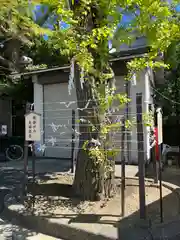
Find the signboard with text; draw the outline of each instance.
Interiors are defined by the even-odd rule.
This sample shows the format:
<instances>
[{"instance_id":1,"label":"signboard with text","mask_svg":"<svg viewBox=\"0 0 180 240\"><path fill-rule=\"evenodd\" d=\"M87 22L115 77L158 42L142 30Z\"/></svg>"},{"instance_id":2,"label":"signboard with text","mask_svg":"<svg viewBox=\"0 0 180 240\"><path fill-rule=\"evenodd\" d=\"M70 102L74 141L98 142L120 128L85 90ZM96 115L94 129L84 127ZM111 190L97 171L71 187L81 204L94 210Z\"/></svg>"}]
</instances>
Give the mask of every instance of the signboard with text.
<instances>
[{"instance_id":1,"label":"signboard with text","mask_svg":"<svg viewBox=\"0 0 180 240\"><path fill-rule=\"evenodd\" d=\"M40 141L41 139L40 122L40 114L38 114L34 112L31 112L25 115L25 140L28 141Z\"/></svg>"},{"instance_id":2,"label":"signboard with text","mask_svg":"<svg viewBox=\"0 0 180 240\"><path fill-rule=\"evenodd\" d=\"M7 135L7 125L1 125L1 135Z\"/></svg>"}]
</instances>

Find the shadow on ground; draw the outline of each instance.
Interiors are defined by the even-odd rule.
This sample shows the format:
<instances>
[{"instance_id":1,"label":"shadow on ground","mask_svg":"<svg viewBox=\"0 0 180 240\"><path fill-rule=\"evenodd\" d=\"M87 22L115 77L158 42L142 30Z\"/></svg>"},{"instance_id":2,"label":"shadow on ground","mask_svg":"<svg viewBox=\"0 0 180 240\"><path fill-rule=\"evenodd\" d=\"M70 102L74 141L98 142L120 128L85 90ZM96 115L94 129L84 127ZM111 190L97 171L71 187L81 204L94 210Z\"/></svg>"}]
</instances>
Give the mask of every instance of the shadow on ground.
<instances>
[{"instance_id":1,"label":"shadow on ground","mask_svg":"<svg viewBox=\"0 0 180 240\"><path fill-rule=\"evenodd\" d=\"M7 221L2 221L1 219L0 224L0 235L2 238L3 239L10 240L15 239L19 239L24 240L35 235L36 235L36 233L32 233L30 230L24 229L13 224L8 223ZM14 223L13 219L11 222Z\"/></svg>"},{"instance_id":2,"label":"shadow on ground","mask_svg":"<svg viewBox=\"0 0 180 240\"><path fill-rule=\"evenodd\" d=\"M163 181L171 183L176 185L180 187L180 168L178 166L174 165L170 167L166 166L164 168L162 172L162 179ZM147 178L151 178L153 179L155 175L155 172L153 167L151 163L147 168L146 171L146 176Z\"/></svg>"},{"instance_id":3,"label":"shadow on ground","mask_svg":"<svg viewBox=\"0 0 180 240\"><path fill-rule=\"evenodd\" d=\"M118 239L124 240L141 240L141 239L145 240L145 236L150 236L150 225L154 226L160 223L160 201L156 201L150 204L146 208L146 221L140 220L140 215L139 210L130 215L125 217L120 220L120 216L113 214L86 214L82 213L76 214L56 214L50 213L48 214L47 210L52 203L51 199L48 200L48 196L55 196L60 195L66 197L67 199L62 200L66 206L69 204L75 206L79 204L80 200L75 198L72 199L73 193L71 185L59 184L42 184L36 186L36 194L47 196L47 201L45 205L45 215L35 216L36 220L39 225L41 221L48 226L49 223L51 225L46 230L41 226L41 232L45 234L50 234L50 229L58 229L58 225L60 230L52 230L58 232L52 235L55 237L59 237L63 238L67 235L66 239L71 239L72 235L68 236L65 231L70 231L73 236L77 234L77 239L117 239L117 238L114 238L114 232L112 233L113 237L112 238L108 237L100 236L96 234L90 233L77 228L83 224L87 224L91 225L95 223L94 228L98 228L101 224L102 234L106 233L105 229L110 227L116 228L118 232ZM179 194L175 191L168 195L163 198L163 214L164 222L174 221L176 219L180 216L180 203ZM172 231L169 226L165 229L165 233L167 236L172 235L179 229L179 222L177 228ZM157 229L153 234L160 234ZM29 186L29 191L32 188L33 186ZM67 223L65 224L61 224L62 221ZM76 224L76 228L72 226ZM121 206L119 201L119 208ZM57 206L59 204L57 200ZM61 228L63 229L61 232Z\"/></svg>"},{"instance_id":4,"label":"shadow on ground","mask_svg":"<svg viewBox=\"0 0 180 240\"><path fill-rule=\"evenodd\" d=\"M24 176L23 172L18 170L19 169L9 168L5 168L7 169L3 169L0 173L0 183L1 187L3 185L14 185L18 184L22 182Z\"/></svg>"},{"instance_id":5,"label":"shadow on ground","mask_svg":"<svg viewBox=\"0 0 180 240\"><path fill-rule=\"evenodd\" d=\"M61 238L65 240L83 240L87 239L102 240L112 239L127 240L142 240L153 239L151 238L145 238L146 236L150 237L150 230L149 232L150 223L153 225L160 222L159 201L155 201L147 206L147 210L146 221L141 221L139 218L139 210L130 215L125 217L118 221L117 222L118 215L104 214L60 214L55 216L52 214L44 216L17 216L15 212L6 210L8 211L4 213L4 219L12 220L12 218L16 218L17 223L25 227L57 238ZM68 200L72 205L72 200L73 192L71 184L43 183L43 181L53 180L52 174L46 173L38 174L37 178L42 179L42 184L28 185L28 191L32 193L34 190L36 195L41 195L46 196L49 203L45 203L51 205L51 200L47 197L52 196L62 196L67 198L65 203L66 205ZM173 220L179 216L180 212L180 205L179 196L176 191L163 198L164 222ZM165 180L180 186L180 178L170 170L170 173L165 170L163 177L164 182ZM95 227L96 229L97 225L101 225L100 230L98 233L89 232L77 227L72 227L75 223L80 225L83 224L88 224ZM178 224L171 229L171 224L168 224L164 229L164 235L170 238L179 228L179 221ZM104 234L108 231L111 236L109 226L115 227L118 233L118 237L114 237L114 229L111 237ZM158 235L161 230L154 230L153 235ZM63 221L67 219L67 224L62 223L61 221L57 222L58 219ZM147 172L147 176L153 176L151 172ZM78 199L74 201L75 205L79 203ZM45 205L45 209L47 212L47 205ZM178 171L180 176L180 170ZM120 202L119 207L120 209Z\"/></svg>"},{"instance_id":6,"label":"shadow on ground","mask_svg":"<svg viewBox=\"0 0 180 240\"><path fill-rule=\"evenodd\" d=\"M61 159L37 159L39 158L35 159L35 172L44 174L46 172L52 173L63 172L69 171L71 166L71 161L66 159L67 160ZM0 162L0 167L4 169L11 168L12 168L23 171L24 167L24 161L12 161L8 162L4 162L6 163ZM28 161L28 168L31 173L32 167L32 159L29 158Z\"/></svg>"},{"instance_id":7,"label":"shadow on ground","mask_svg":"<svg viewBox=\"0 0 180 240\"><path fill-rule=\"evenodd\" d=\"M170 239L174 234L175 236L178 232L180 233L179 225L180 209L180 200L176 192L172 192L172 193L163 198L163 218L164 226L162 229L162 225L158 225L161 223L160 218L160 202L159 200L154 202L150 204L146 207L146 220L140 220L140 214L139 210L134 213L131 215L119 221L118 226L118 233L119 239L123 239L127 240L134 239L140 240L141 239L145 240L146 239L155 239L153 238L152 238L150 232L156 237L161 235L161 238L154 238L157 239L162 239L162 237L163 233L165 237L169 237L167 238L163 238L164 239ZM148 234L149 238L146 237Z\"/></svg>"},{"instance_id":8,"label":"shadow on ground","mask_svg":"<svg viewBox=\"0 0 180 240\"><path fill-rule=\"evenodd\" d=\"M55 216L51 215L43 217L44 216L31 216L33 215L19 216L17 217L15 213L11 211L6 216L8 215L9 219L16 217L17 222L22 226L36 231L45 234L50 235L57 238L61 238L65 240L80 240L90 239L99 240L115 239L124 240L150 240L150 232L155 236L162 234L162 230L159 228L153 228L155 225L160 223L159 201L155 201L147 206L146 210L146 221L140 219L139 215L139 211L134 212L134 213L119 220L116 220L121 216L110 214L60 214ZM177 224L172 229L170 223L164 227L163 234L170 239L170 237L179 231L179 222L174 221L179 215L180 211L179 206L179 200L175 192L172 193L163 198L164 222L172 221L172 224ZM152 232L150 226L150 222L152 225ZM108 236L106 236L107 230L108 232ZM65 219L68 221L65 224ZM87 223L89 227L88 226L86 230Z\"/></svg>"},{"instance_id":9,"label":"shadow on ground","mask_svg":"<svg viewBox=\"0 0 180 240\"><path fill-rule=\"evenodd\" d=\"M112 217L116 218L121 216L116 215L106 214L102 215L98 214L87 214L81 213L83 214L69 214L63 215L65 214L61 214L54 216L53 214L48 216L46 214L46 218L66 218L70 219L69 222L70 223L74 222L79 223L92 223L111 224L116 225L117 221L115 220L109 220L111 221L106 220L102 220L102 217ZM163 198L163 207L164 213L163 211L164 220L165 222L175 218L174 217L180 216L180 210L179 199L176 193L175 192L170 194ZM151 204L149 204L146 208L146 216L149 221L153 224L157 224L160 223L160 201L156 201ZM139 211L138 211L133 214L121 220L120 219L121 227L125 227L127 226L129 222L135 224L136 226L136 224L139 219L140 215Z\"/></svg>"}]
</instances>

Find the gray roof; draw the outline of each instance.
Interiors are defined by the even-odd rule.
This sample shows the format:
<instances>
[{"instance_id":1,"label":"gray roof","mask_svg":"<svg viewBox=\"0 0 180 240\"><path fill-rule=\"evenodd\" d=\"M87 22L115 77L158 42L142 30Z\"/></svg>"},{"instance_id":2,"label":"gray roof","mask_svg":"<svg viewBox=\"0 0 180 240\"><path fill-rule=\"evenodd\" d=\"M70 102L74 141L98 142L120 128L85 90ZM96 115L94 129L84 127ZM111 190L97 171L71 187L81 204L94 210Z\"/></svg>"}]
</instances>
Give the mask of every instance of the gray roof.
<instances>
[{"instance_id":1,"label":"gray roof","mask_svg":"<svg viewBox=\"0 0 180 240\"><path fill-rule=\"evenodd\" d=\"M111 54L110 60L111 62L124 60L128 60L133 58L140 57L144 56L145 53L147 53L149 48L144 46L142 47L131 48L128 50L124 51L116 52L113 54ZM10 77L15 78L22 76L26 76L43 73L53 71L63 70L64 71L70 69L70 66L68 65L66 66L59 66L48 68L37 69L35 70L19 73L14 73L10 74Z\"/></svg>"}]
</instances>

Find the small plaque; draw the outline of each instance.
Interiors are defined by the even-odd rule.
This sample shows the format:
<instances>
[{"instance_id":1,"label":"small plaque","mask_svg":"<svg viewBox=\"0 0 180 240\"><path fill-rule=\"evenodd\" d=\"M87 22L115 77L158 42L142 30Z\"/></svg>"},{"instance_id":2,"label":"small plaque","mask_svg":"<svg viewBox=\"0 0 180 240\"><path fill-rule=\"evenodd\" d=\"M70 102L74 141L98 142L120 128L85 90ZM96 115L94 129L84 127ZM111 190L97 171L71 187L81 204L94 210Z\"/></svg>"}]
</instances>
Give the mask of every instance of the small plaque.
<instances>
[{"instance_id":1,"label":"small plaque","mask_svg":"<svg viewBox=\"0 0 180 240\"><path fill-rule=\"evenodd\" d=\"M25 115L25 125L26 133L25 135L26 141L40 141L41 139L40 122L40 115L34 112L31 112Z\"/></svg>"}]
</instances>

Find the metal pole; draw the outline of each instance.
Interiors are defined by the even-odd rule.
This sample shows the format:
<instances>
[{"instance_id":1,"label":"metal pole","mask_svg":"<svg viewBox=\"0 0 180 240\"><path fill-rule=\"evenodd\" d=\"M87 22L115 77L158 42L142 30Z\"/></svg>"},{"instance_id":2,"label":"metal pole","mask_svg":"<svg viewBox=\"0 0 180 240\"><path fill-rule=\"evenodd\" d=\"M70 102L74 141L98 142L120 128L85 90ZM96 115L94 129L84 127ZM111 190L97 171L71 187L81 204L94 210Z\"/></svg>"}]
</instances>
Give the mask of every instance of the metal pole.
<instances>
[{"instance_id":1,"label":"metal pole","mask_svg":"<svg viewBox=\"0 0 180 240\"><path fill-rule=\"evenodd\" d=\"M158 168L159 168L158 163L156 157L156 139L154 139L155 141L155 145L153 147L152 151L153 155L153 159L151 160L153 160L153 164L154 178L154 183L156 183L157 185L159 177L159 173ZM156 129L158 128L154 128L154 132L155 130ZM155 136L155 133L154 134Z\"/></svg>"},{"instance_id":2,"label":"metal pole","mask_svg":"<svg viewBox=\"0 0 180 240\"><path fill-rule=\"evenodd\" d=\"M23 194L24 192L23 196L25 197L27 194L27 189L28 173L28 144L29 146L28 141L25 141L24 148L24 175L23 190Z\"/></svg>"},{"instance_id":3,"label":"metal pole","mask_svg":"<svg viewBox=\"0 0 180 240\"><path fill-rule=\"evenodd\" d=\"M148 110L151 111L153 110L154 118L154 122L153 129L150 130L152 130L151 134L152 132L152 143L151 147L152 145L151 152L151 159L153 166L154 182L155 183L157 184L158 182L158 176L159 174L158 169L158 165L156 159L156 138L155 133L156 129L155 131L157 124L157 118L156 109L154 107L154 105L152 110L152 107Z\"/></svg>"},{"instance_id":4,"label":"metal pole","mask_svg":"<svg viewBox=\"0 0 180 240\"><path fill-rule=\"evenodd\" d=\"M159 184L160 198L160 220L162 224L163 222L163 203L162 188L162 171L161 156L162 156L161 151L161 145L159 145L159 155L160 157L158 163L159 161Z\"/></svg>"},{"instance_id":5,"label":"metal pole","mask_svg":"<svg viewBox=\"0 0 180 240\"><path fill-rule=\"evenodd\" d=\"M125 214L125 163L124 148L125 132L125 121L123 117L121 131L122 132L121 143L121 211L123 217Z\"/></svg>"},{"instance_id":6,"label":"metal pole","mask_svg":"<svg viewBox=\"0 0 180 240\"><path fill-rule=\"evenodd\" d=\"M74 143L75 137L75 110L72 110L72 137L71 152L71 172L74 173L75 169L75 162L74 155L75 141Z\"/></svg>"},{"instance_id":7,"label":"metal pole","mask_svg":"<svg viewBox=\"0 0 180 240\"><path fill-rule=\"evenodd\" d=\"M154 166L154 183L157 184L158 182L159 175L158 172L158 168L159 168L158 164L156 160L153 161L155 161Z\"/></svg>"},{"instance_id":8,"label":"metal pole","mask_svg":"<svg viewBox=\"0 0 180 240\"><path fill-rule=\"evenodd\" d=\"M126 133L127 139L126 137L127 143L126 142L127 146L127 160L128 164L130 164L131 158L131 137L130 133L128 129L126 129ZM130 81L127 80L125 85L126 87L126 91L127 97L129 100L130 96ZM128 102L126 105L126 120L129 120L129 110L130 106Z\"/></svg>"},{"instance_id":9,"label":"metal pole","mask_svg":"<svg viewBox=\"0 0 180 240\"><path fill-rule=\"evenodd\" d=\"M32 170L33 184L35 180L35 150L34 143L32 143Z\"/></svg>"},{"instance_id":10,"label":"metal pole","mask_svg":"<svg viewBox=\"0 0 180 240\"><path fill-rule=\"evenodd\" d=\"M24 175L23 190L23 197L26 197L27 193L27 189L28 175L28 150L29 142L25 140L24 143ZM29 111L29 105L27 102L26 107L26 113L30 112Z\"/></svg>"},{"instance_id":11,"label":"metal pole","mask_svg":"<svg viewBox=\"0 0 180 240\"><path fill-rule=\"evenodd\" d=\"M158 129L156 126L156 160L159 170L159 192L160 196L159 200L161 201L159 201L160 207L160 222L163 223L163 204L162 189L162 167L161 160L162 156L161 151L161 144L158 143Z\"/></svg>"},{"instance_id":12,"label":"metal pole","mask_svg":"<svg viewBox=\"0 0 180 240\"><path fill-rule=\"evenodd\" d=\"M157 109L156 112L156 144L156 158L159 170L158 172L159 174L159 186L160 200L159 205L160 203L160 222L163 223L163 205L162 188L162 148L161 150L162 146L162 115L161 111Z\"/></svg>"},{"instance_id":13,"label":"metal pole","mask_svg":"<svg viewBox=\"0 0 180 240\"><path fill-rule=\"evenodd\" d=\"M31 147L32 153L32 173L33 187L33 201L32 204L33 202L32 206L33 204L33 208L34 210L35 200L35 174L36 176L35 171L35 150L34 141L32 144L32 149Z\"/></svg>"},{"instance_id":14,"label":"metal pole","mask_svg":"<svg viewBox=\"0 0 180 240\"><path fill-rule=\"evenodd\" d=\"M146 217L146 213L145 194L145 166L144 147L144 136L143 132L142 115L142 93L137 93L136 96L136 102L137 120L137 133L138 151L138 157L139 175L139 194L140 212L140 217L141 219L145 219Z\"/></svg>"}]
</instances>

